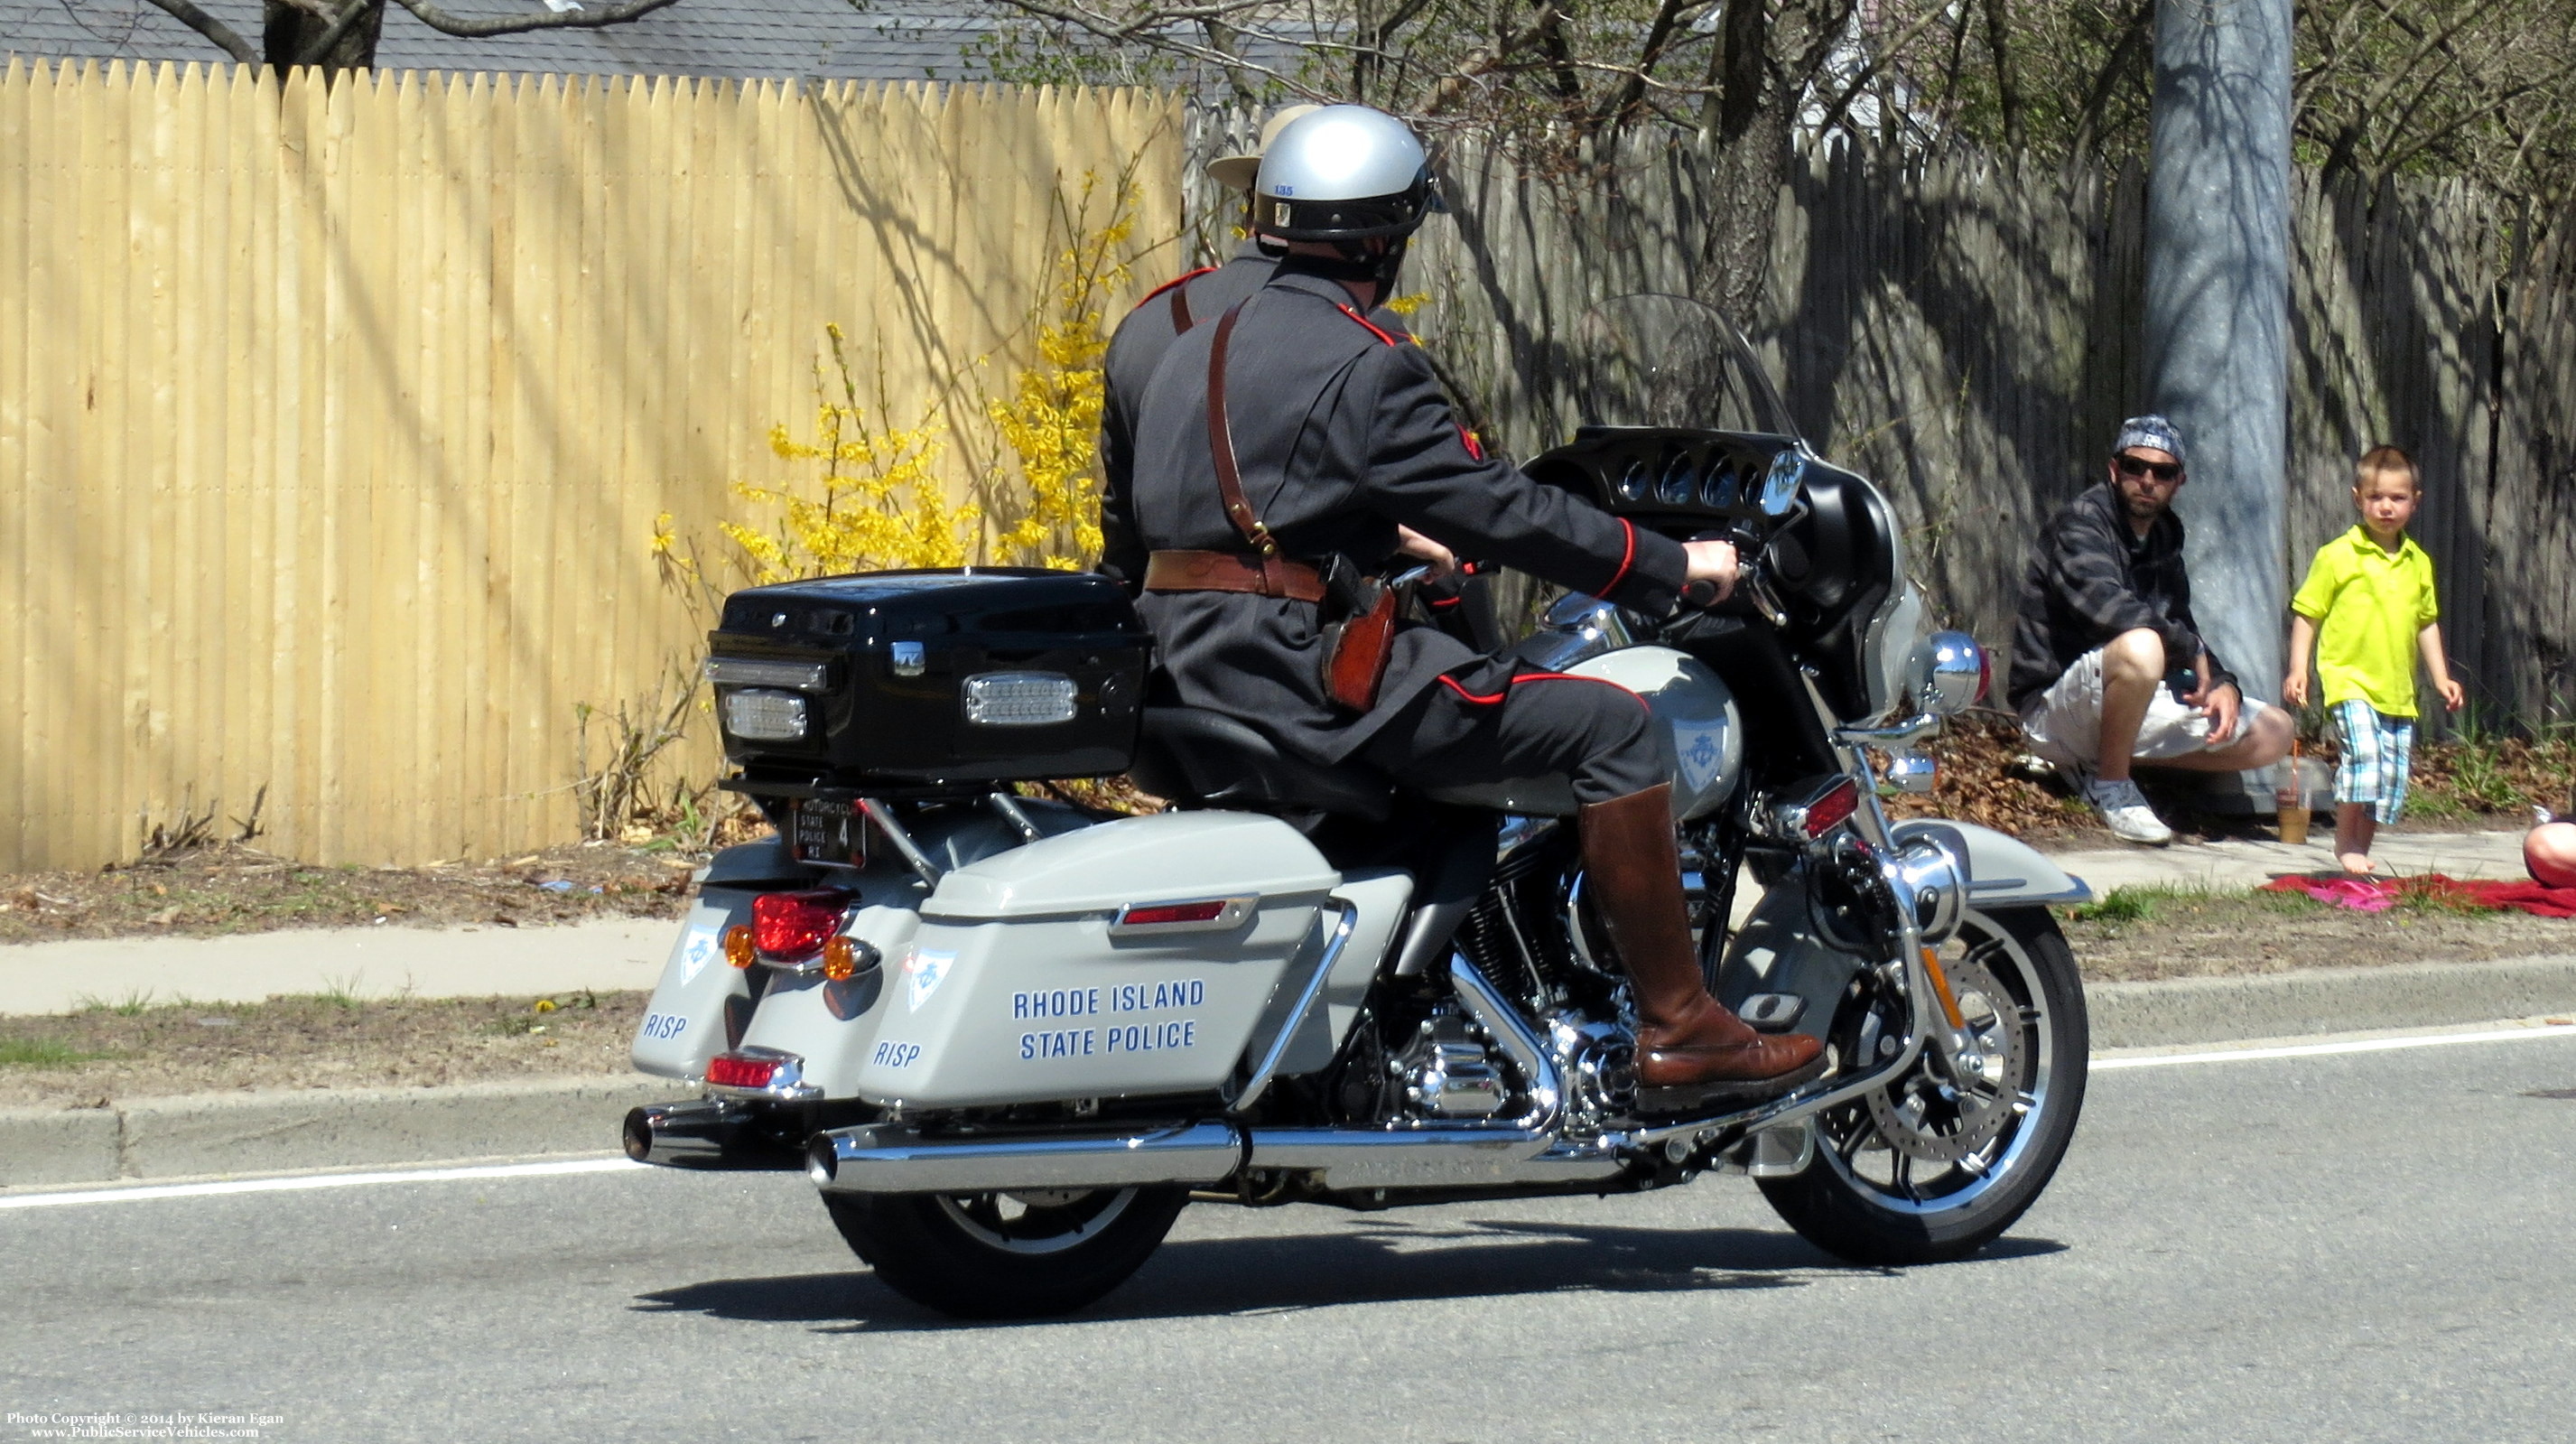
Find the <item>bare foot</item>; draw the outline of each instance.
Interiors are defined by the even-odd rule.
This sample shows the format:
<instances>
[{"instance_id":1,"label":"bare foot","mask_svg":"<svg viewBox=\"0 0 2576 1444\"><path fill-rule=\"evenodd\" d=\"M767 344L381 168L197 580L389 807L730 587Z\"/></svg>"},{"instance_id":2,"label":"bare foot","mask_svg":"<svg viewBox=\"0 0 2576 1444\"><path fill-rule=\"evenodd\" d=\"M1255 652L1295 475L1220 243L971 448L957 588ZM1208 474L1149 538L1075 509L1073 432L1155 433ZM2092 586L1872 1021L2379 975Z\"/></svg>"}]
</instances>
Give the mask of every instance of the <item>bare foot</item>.
<instances>
[{"instance_id":1,"label":"bare foot","mask_svg":"<svg viewBox=\"0 0 2576 1444\"><path fill-rule=\"evenodd\" d=\"M2338 862L2347 874L2358 876L2370 876L2376 873L2376 863L2365 853L2347 852L2338 855Z\"/></svg>"}]
</instances>

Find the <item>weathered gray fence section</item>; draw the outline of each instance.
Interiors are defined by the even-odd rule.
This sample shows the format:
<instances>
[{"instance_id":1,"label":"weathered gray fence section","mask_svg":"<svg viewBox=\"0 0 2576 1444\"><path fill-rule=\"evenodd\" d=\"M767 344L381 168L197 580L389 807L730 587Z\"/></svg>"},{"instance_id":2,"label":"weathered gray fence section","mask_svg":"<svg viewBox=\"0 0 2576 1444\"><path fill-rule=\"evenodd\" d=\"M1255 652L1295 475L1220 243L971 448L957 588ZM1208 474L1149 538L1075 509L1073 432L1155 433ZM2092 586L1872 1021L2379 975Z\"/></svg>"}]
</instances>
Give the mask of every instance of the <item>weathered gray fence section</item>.
<instances>
[{"instance_id":1,"label":"weathered gray fence section","mask_svg":"<svg viewBox=\"0 0 2576 1444\"><path fill-rule=\"evenodd\" d=\"M2527 716L2563 722L2576 713L2576 537L2576 227L2561 223L2531 259L2517 263L2499 309L2496 347L2498 380L2490 414L2494 467L2483 499L2490 548L2483 602L2492 630L2477 677L2488 686L2508 685Z\"/></svg>"},{"instance_id":2,"label":"weathered gray fence section","mask_svg":"<svg viewBox=\"0 0 2576 1444\"><path fill-rule=\"evenodd\" d=\"M1996 645L2006 641L2021 566L2037 523L2099 472L2116 421L2144 404L2139 335L2144 177L2023 168L1975 154L1887 157L1839 148L1799 170L1781 194L1770 299L1747 326L1818 449L1879 479L1903 510L1922 577L1941 612ZM2290 553L2281 560L2294 586L2315 546L2350 524L2350 462L2369 445L2392 440L2422 459L2428 492L2417 530L2440 570L2452 650L2484 714L2536 724L2576 714L2576 246L2520 244L2533 219L2458 185L2399 185L2368 195L2301 175L2296 186ZM1455 221L1426 228L1407 282L1434 298L1418 321L1490 430L1521 455L1554 443L1571 425L1555 393L1575 320L1597 300L1635 290L1694 291L1707 168L1689 139L1634 137L1611 163L1570 178L1533 179L1477 147L1453 146L1441 161Z\"/></svg>"}]
</instances>

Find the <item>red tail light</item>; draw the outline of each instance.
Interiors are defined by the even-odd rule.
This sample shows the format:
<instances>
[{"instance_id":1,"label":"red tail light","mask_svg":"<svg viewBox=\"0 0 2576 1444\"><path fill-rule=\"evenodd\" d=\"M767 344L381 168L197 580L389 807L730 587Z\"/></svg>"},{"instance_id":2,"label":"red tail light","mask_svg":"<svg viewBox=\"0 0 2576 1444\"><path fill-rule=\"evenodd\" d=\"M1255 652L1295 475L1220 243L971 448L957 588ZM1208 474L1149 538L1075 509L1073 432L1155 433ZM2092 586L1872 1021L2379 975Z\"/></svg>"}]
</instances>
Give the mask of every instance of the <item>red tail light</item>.
<instances>
[{"instance_id":1,"label":"red tail light","mask_svg":"<svg viewBox=\"0 0 2576 1444\"><path fill-rule=\"evenodd\" d=\"M839 927L841 917L852 896L839 888L763 894L753 904L753 941L760 954L779 961L797 961L816 955Z\"/></svg>"},{"instance_id":2,"label":"red tail light","mask_svg":"<svg viewBox=\"0 0 2576 1444\"><path fill-rule=\"evenodd\" d=\"M778 1059L745 1057L723 1053L710 1060L705 1080L709 1085L756 1089L768 1087L781 1065Z\"/></svg>"},{"instance_id":3,"label":"red tail light","mask_svg":"<svg viewBox=\"0 0 2576 1444\"><path fill-rule=\"evenodd\" d=\"M1126 908L1120 920L1127 926L1145 926L1214 921L1228 905L1224 899L1188 903Z\"/></svg>"},{"instance_id":4,"label":"red tail light","mask_svg":"<svg viewBox=\"0 0 2576 1444\"><path fill-rule=\"evenodd\" d=\"M1801 821L1802 830L1809 840L1819 838L1849 819L1857 809L1859 798L1857 782L1847 778L1808 806Z\"/></svg>"}]
</instances>

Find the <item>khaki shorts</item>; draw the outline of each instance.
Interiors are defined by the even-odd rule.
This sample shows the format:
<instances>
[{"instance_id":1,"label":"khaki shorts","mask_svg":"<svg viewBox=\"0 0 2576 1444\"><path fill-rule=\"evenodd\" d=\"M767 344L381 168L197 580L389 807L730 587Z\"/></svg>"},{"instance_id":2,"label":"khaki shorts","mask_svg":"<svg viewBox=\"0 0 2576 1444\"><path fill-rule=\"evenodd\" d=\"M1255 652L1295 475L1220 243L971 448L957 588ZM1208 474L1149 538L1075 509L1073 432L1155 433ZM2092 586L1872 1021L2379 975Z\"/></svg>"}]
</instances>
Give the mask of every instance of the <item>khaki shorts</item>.
<instances>
[{"instance_id":1,"label":"khaki shorts","mask_svg":"<svg viewBox=\"0 0 2576 1444\"><path fill-rule=\"evenodd\" d=\"M2025 706L2021 719L2031 751L2054 762L2090 770L2099 760L2103 651L2096 649L2083 655L2058 679ZM2150 762L2169 760L2228 746L2243 737L2250 722L2266 704L2250 695L2244 695L2235 734L2214 744L2209 736L2210 720L2197 708L2181 702L2168 687L2160 683L2154 690L2131 752L2134 759Z\"/></svg>"}]
</instances>

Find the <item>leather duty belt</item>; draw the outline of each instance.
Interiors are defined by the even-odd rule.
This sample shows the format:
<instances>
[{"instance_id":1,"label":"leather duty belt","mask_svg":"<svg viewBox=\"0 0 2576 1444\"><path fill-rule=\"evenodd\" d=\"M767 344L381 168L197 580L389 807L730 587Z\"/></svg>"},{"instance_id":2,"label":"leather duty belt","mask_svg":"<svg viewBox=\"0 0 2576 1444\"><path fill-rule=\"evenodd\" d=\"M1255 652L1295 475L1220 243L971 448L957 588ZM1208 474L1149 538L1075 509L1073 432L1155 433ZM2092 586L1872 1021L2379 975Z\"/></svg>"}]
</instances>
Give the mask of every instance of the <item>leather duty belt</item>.
<instances>
[{"instance_id":1,"label":"leather duty belt","mask_svg":"<svg viewBox=\"0 0 2576 1444\"><path fill-rule=\"evenodd\" d=\"M1320 603L1327 594L1321 574L1312 566L1279 558L1265 558L1243 553L1196 550L1157 550L1150 554L1143 587L1150 592L1222 592L1251 594L1311 603Z\"/></svg>"}]
</instances>

